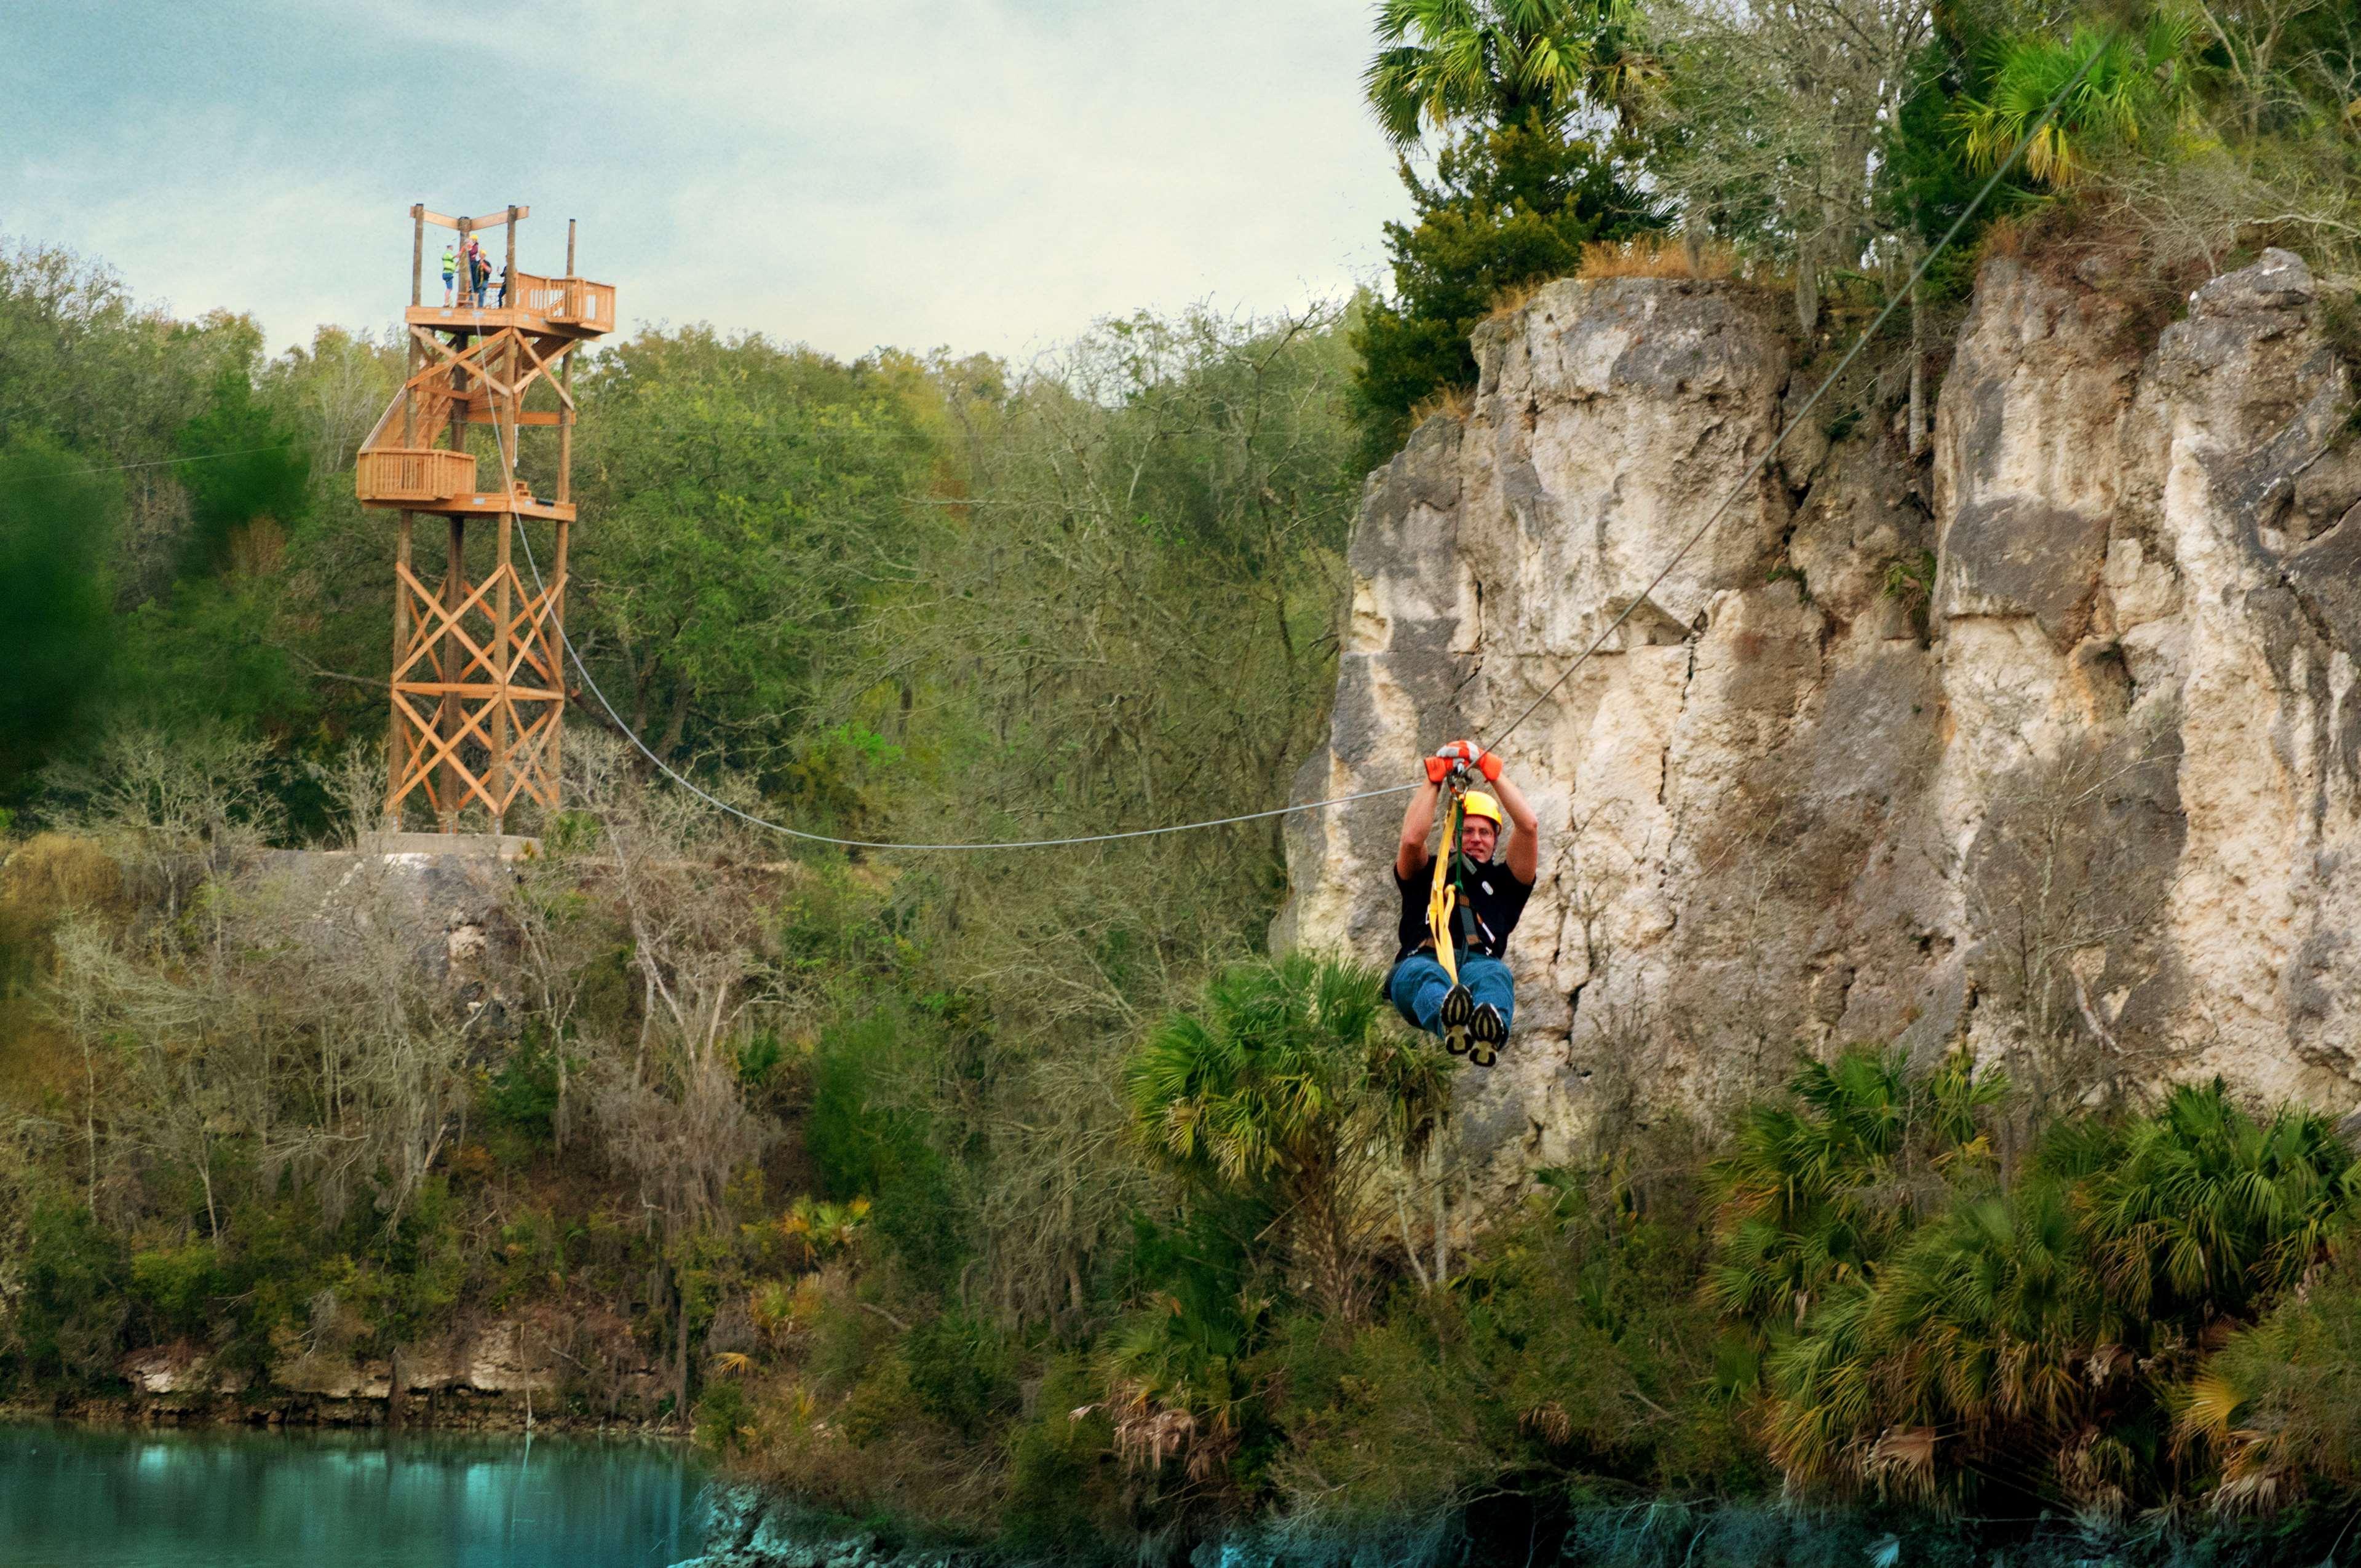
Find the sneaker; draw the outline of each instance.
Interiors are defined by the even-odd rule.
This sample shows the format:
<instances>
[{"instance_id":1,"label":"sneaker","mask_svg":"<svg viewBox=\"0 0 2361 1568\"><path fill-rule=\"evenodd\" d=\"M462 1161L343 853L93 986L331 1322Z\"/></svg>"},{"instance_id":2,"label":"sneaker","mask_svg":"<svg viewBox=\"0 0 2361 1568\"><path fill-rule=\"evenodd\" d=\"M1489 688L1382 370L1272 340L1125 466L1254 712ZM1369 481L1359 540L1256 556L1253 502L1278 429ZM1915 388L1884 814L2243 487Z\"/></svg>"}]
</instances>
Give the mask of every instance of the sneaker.
<instances>
[{"instance_id":1,"label":"sneaker","mask_svg":"<svg viewBox=\"0 0 2361 1568\"><path fill-rule=\"evenodd\" d=\"M1488 1050L1506 1043L1507 1025L1497 1008L1488 1003L1474 1007L1468 1026L1468 1034L1473 1043Z\"/></svg>"},{"instance_id":2,"label":"sneaker","mask_svg":"<svg viewBox=\"0 0 2361 1568\"><path fill-rule=\"evenodd\" d=\"M1499 1010L1488 1002L1476 1010L1476 1017L1468 1021L1468 1060L1481 1068L1487 1068L1499 1060L1499 1047L1509 1039L1509 1025L1499 1014Z\"/></svg>"},{"instance_id":3,"label":"sneaker","mask_svg":"<svg viewBox=\"0 0 2361 1568\"><path fill-rule=\"evenodd\" d=\"M1469 1047L1471 1025L1480 1010L1465 986L1455 985L1447 993L1440 1007L1438 1019L1447 1051L1454 1056L1465 1054Z\"/></svg>"},{"instance_id":4,"label":"sneaker","mask_svg":"<svg viewBox=\"0 0 2361 1568\"><path fill-rule=\"evenodd\" d=\"M1488 1069L1497 1061L1497 1047L1504 1042L1505 1025L1495 1009L1488 1004L1476 1008L1476 1014L1470 1025L1468 1058L1473 1066Z\"/></svg>"}]
</instances>

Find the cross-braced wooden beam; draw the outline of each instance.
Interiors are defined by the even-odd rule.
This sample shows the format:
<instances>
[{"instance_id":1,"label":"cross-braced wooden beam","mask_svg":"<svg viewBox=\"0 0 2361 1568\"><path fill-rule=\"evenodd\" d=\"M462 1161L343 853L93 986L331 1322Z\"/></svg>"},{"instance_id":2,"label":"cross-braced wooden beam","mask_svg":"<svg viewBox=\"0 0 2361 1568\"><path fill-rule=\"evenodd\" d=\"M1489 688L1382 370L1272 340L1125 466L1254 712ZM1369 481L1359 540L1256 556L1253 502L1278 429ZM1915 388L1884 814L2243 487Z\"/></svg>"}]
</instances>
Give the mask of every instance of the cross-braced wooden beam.
<instances>
[{"instance_id":1,"label":"cross-braced wooden beam","mask_svg":"<svg viewBox=\"0 0 2361 1568\"><path fill-rule=\"evenodd\" d=\"M394 659L389 815L398 817L405 801L416 795L445 822L470 806L479 806L499 824L522 798L554 808L559 798L556 776L564 696L561 659L565 576L555 574L537 589L527 584L503 547L500 561L481 579L427 583L405 562L396 565L397 592L406 636ZM516 518L502 515L488 521L503 532L521 525Z\"/></svg>"}]
</instances>

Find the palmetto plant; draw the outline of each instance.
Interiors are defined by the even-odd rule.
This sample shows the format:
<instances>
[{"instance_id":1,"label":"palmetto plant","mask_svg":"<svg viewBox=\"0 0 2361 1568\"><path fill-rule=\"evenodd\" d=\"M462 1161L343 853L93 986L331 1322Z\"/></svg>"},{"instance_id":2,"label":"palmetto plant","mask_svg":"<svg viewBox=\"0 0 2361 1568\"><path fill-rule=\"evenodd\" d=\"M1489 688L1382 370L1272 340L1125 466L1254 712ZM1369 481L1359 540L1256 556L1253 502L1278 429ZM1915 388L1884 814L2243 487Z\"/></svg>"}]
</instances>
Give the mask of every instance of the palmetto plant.
<instances>
[{"instance_id":1,"label":"palmetto plant","mask_svg":"<svg viewBox=\"0 0 2361 1568\"><path fill-rule=\"evenodd\" d=\"M2350 1204L2361 1175L2329 1120L2285 1107L2257 1120L2234 1103L2218 1078L2206 1086L2176 1086L2155 1114L2132 1124L2083 1183L2082 1201L2093 1256L2110 1294L2125 1310L2153 1320L2180 1319L2197 1331L2220 1317L2245 1314L2261 1293L2293 1286L2350 1221Z\"/></svg>"},{"instance_id":2,"label":"palmetto plant","mask_svg":"<svg viewBox=\"0 0 2361 1568\"><path fill-rule=\"evenodd\" d=\"M860 1240L871 1207L867 1198L856 1197L845 1203L817 1201L807 1195L799 1197L777 1223L778 1233L793 1250L800 1266L808 1268L829 1257L849 1250Z\"/></svg>"},{"instance_id":3,"label":"palmetto plant","mask_svg":"<svg viewBox=\"0 0 2361 1568\"><path fill-rule=\"evenodd\" d=\"M1378 11L1378 50L1364 72L1365 93L1387 135L1398 147L1411 144L1424 131L1472 121L1503 125L1532 116L1553 119L1580 104L1587 93L1612 97L1628 65L1624 39L1632 17L1632 0L1383 0Z\"/></svg>"},{"instance_id":4,"label":"palmetto plant","mask_svg":"<svg viewBox=\"0 0 2361 1568\"><path fill-rule=\"evenodd\" d=\"M1135 1125L1159 1160L1185 1179L1234 1194L1268 1197L1279 1211L1297 1279L1329 1310L1350 1319L1370 1296L1369 1242L1382 1223L1374 1188L1380 1170L1420 1154L1449 1102L1448 1065L1437 1053L1404 1044L1383 1007L1377 971L1355 963L1294 954L1232 966L1209 983L1202 1010L1175 1014L1153 1033L1126 1068L1125 1087Z\"/></svg>"},{"instance_id":5,"label":"palmetto plant","mask_svg":"<svg viewBox=\"0 0 2361 1568\"><path fill-rule=\"evenodd\" d=\"M2035 181L2063 190L2084 178L2097 151L2108 146L2131 146L2178 119L2191 102L2194 24L2182 15L2160 10L2138 34L2100 33L2080 27L2065 40L2033 36L2014 38L2000 46L1985 93L1964 101L1958 116L1970 162L1982 170L1996 168L2087 63L2089 69L2025 150L2024 170Z\"/></svg>"},{"instance_id":6,"label":"palmetto plant","mask_svg":"<svg viewBox=\"0 0 2361 1568\"><path fill-rule=\"evenodd\" d=\"M1764 1431L1773 1454L1794 1483L1952 1502L1993 1483L2085 1513L2118 1519L2149 1500L2165 1464L2176 1409L2183 1448L2201 1439L2224 1458L2227 1499L2284 1495L2289 1469L2283 1448L2235 1425L2235 1411L2255 1381L2199 1367L2185 1387L2166 1391L2220 1335L2299 1281L2348 1226L2356 1167L2324 1119L2287 1110L2257 1118L2236 1106L2218 1082L2172 1089L2152 1113L2123 1125L2071 1122L2052 1133L2034 1170L2005 1191L1989 1175L1960 1183L1948 1205L1865 1266L1832 1278L1824 1303L1771 1354ZM1872 1074L1845 1097L1858 1146L1872 1145L1892 1119ZM1790 1212L1799 1225L1832 1205Z\"/></svg>"},{"instance_id":7,"label":"palmetto plant","mask_svg":"<svg viewBox=\"0 0 2361 1568\"><path fill-rule=\"evenodd\" d=\"M1258 1394L1245 1364L1255 1350L1270 1303L1246 1292L1234 1300L1193 1309L1180 1296L1160 1296L1116 1331L1104 1357L1111 1392L1109 1406L1119 1454L1132 1467L1154 1471L1170 1460L1179 1460L1191 1479L1202 1483L1213 1480L1237 1449L1244 1430L1255 1413Z\"/></svg>"},{"instance_id":8,"label":"palmetto plant","mask_svg":"<svg viewBox=\"0 0 2361 1568\"><path fill-rule=\"evenodd\" d=\"M1761 1103L1745 1113L1730 1149L1708 1172L1720 1197L1722 1246L1708 1280L1708 1294L1723 1310L1763 1328L1798 1328L1826 1291L1863 1284L1873 1266L1906 1233L1917 1211L1943 1198L1942 1174L1988 1153L1978 1120L2006 1091L2000 1074L1977 1072L1964 1056L1955 1056L1929 1075L1912 1076L1904 1055L1855 1047L1830 1062L1806 1064L1788 1085L1793 1103Z\"/></svg>"},{"instance_id":9,"label":"palmetto plant","mask_svg":"<svg viewBox=\"0 0 2361 1568\"><path fill-rule=\"evenodd\" d=\"M2115 1321L2091 1278L2068 1189L2046 1180L2010 1192L1969 1196L1915 1233L1870 1282L1848 1289L1814 1319L1811 1331L1775 1352L1770 1368L1773 1395L1763 1423L1772 1454L1793 1481L1927 1502L1951 1497L1994 1479L2038 1495L2054 1493L2098 1512L2120 1512L2122 1499L2072 1489L2055 1474L2058 1434L2081 1434L2134 1368Z\"/></svg>"}]
</instances>

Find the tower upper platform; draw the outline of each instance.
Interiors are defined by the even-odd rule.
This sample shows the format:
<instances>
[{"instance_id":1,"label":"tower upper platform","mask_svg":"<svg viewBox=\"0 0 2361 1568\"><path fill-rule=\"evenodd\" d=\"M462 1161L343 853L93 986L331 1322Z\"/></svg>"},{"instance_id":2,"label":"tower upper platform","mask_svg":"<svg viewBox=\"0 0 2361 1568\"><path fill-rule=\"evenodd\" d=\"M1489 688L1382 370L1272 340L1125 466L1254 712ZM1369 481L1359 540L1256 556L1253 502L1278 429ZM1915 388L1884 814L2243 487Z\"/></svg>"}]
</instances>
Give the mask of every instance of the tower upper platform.
<instances>
[{"instance_id":1,"label":"tower upper platform","mask_svg":"<svg viewBox=\"0 0 2361 1568\"><path fill-rule=\"evenodd\" d=\"M578 277L552 278L519 272L508 302L502 306L413 304L405 312L405 323L412 327L480 334L512 328L531 333L591 337L612 331L615 320L615 291L611 285Z\"/></svg>"},{"instance_id":2,"label":"tower upper platform","mask_svg":"<svg viewBox=\"0 0 2361 1568\"><path fill-rule=\"evenodd\" d=\"M616 292L612 285L574 275L573 226L568 225L566 276L543 276L518 269L516 225L530 211L520 204L477 219L452 218L414 205L412 302L403 315L410 344L408 378L360 446L356 464L356 495L364 505L454 517L504 515L571 521L570 441L575 411L569 373L572 352L616 325ZM454 229L462 247L478 231L506 227L505 257L495 261L482 291L461 287L450 304L434 303L425 292L425 229L430 224ZM536 460L528 483L519 435L533 427L555 427L558 437L555 466ZM469 426L491 426L496 436L489 457L467 436Z\"/></svg>"}]
</instances>

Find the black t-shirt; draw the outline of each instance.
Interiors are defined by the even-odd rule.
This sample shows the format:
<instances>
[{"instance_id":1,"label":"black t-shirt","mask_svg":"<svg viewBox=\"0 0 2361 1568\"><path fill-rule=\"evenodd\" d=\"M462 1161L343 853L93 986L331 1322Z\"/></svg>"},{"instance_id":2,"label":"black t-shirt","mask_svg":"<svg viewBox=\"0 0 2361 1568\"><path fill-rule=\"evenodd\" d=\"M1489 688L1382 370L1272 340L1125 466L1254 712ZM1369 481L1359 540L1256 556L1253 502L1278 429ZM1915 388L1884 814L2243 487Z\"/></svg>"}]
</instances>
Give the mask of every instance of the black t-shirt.
<instances>
[{"instance_id":1,"label":"black t-shirt","mask_svg":"<svg viewBox=\"0 0 2361 1568\"><path fill-rule=\"evenodd\" d=\"M1458 869L1461 894L1452 917L1454 944L1493 958L1503 958L1506 942L1518 922L1533 886L1520 881L1502 861L1478 864L1461 856ZM1397 871L1395 878L1401 899L1397 962L1432 942L1427 912L1433 888L1432 858L1411 879L1404 880ZM1473 911L1475 926L1472 939L1463 925L1460 909Z\"/></svg>"}]
</instances>

